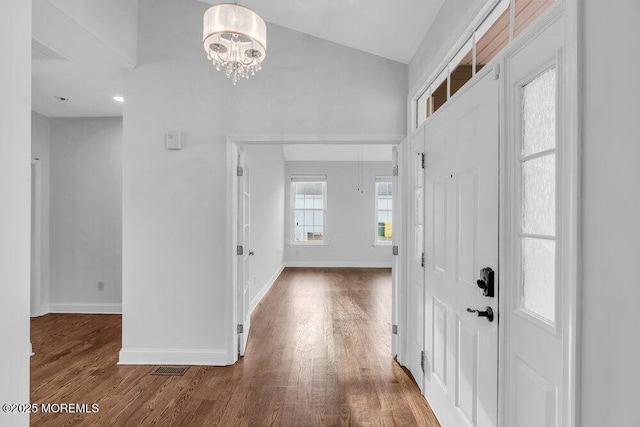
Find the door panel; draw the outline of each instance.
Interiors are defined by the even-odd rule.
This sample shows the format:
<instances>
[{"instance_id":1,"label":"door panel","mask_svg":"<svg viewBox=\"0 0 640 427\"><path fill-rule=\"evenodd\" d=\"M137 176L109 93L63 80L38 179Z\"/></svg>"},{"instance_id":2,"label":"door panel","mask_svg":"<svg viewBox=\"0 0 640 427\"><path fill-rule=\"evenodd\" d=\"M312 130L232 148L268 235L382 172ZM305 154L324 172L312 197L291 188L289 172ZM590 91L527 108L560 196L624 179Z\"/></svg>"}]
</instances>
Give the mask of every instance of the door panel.
<instances>
[{"instance_id":1,"label":"door panel","mask_svg":"<svg viewBox=\"0 0 640 427\"><path fill-rule=\"evenodd\" d=\"M427 342L427 355L433 359L432 373L426 372L425 395L444 426L497 426L498 336L497 318L493 322L468 312L467 308L483 310L489 305L496 316L498 312L497 299L484 296L476 283L482 267L488 267L498 271L498 197L499 87L492 74L488 74L454 100L425 124L425 147L426 159L425 180L426 218L426 246L433 249L427 253L425 275L426 319L431 321L431 340Z\"/></svg>"},{"instance_id":2,"label":"door panel","mask_svg":"<svg viewBox=\"0 0 640 427\"><path fill-rule=\"evenodd\" d=\"M422 155L424 148L424 132L421 130L411 137L410 150L410 181L411 187L409 193L412 203L409 220L409 247L411 252L409 256L409 274L407 322L407 353L406 357L407 365L419 387L423 388L423 371L421 365L421 357L424 346L424 270L422 264L422 258L424 250L424 172L422 166Z\"/></svg>"}]
</instances>

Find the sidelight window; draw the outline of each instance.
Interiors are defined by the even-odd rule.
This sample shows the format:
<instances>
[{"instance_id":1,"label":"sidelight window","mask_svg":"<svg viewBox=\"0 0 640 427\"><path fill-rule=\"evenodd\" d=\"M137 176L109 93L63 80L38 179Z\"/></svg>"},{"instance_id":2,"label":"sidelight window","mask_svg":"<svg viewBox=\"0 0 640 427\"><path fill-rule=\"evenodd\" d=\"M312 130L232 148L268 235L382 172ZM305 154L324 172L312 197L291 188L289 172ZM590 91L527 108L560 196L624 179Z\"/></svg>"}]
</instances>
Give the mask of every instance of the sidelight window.
<instances>
[{"instance_id":1,"label":"sidelight window","mask_svg":"<svg viewBox=\"0 0 640 427\"><path fill-rule=\"evenodd\" d=\"M543 72L524 85L521 90L521 155L520 159L521 191L521 263L522 267L521 298L521 305L524 310L550 323L555 323L556 291L556 120L556 68L554 67Z\"/></svg>"}]
</instances>

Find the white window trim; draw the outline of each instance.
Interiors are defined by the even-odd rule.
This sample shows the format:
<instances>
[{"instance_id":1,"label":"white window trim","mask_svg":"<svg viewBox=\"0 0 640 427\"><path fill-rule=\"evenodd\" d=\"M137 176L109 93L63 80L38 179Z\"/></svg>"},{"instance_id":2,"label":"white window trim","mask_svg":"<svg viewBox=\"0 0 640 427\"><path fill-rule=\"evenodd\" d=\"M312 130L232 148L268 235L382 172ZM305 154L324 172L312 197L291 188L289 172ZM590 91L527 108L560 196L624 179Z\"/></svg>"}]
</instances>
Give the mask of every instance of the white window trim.
<instances>
[{"instance_id":1,"label":"white window trim","mask_svg":"<svg viewBox=\"0 0 640 427\"><path fill-rule=\"evenodd\" d=\"M391 183L392 187L392 192L396 191L393 185L393 176L376 176L374 186L374 216L373 220L374 240L374 246L384 246L384 247L393 245L393 240L383 241L378 241L378 220L378 204L377 183L382 182L386 182ZM390 211L393 217L393 195L392 198L392 208Z\"/></svg>"},{"instance_id":2,"label":"white window trim","mask_svg":"<svg viewBox=\"0 0 640 427\"><path fill-rule=\"evenodd\" d=\"M328 229L327 226L327 175L291 175L290 179L289 190L290 194L289 201L289 245L294 246L308 246L312 247L323 246L327 246ZM298 182L323 182L323 240L298 241L295 240L295 193L293 189L294 184Z\"/></svg>"}]
</instances>

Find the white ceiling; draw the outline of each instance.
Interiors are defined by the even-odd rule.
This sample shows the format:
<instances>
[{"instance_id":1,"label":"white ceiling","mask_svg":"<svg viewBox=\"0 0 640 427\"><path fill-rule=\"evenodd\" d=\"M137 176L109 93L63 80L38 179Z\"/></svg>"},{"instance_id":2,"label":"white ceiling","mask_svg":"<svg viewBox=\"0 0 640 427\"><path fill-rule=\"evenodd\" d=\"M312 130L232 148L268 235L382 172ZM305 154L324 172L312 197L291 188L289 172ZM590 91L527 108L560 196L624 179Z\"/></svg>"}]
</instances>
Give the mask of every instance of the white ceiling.
<instances>
[{"instance_id":1,"label":"white ceiling","mask_svg":"<svg viewBox=\"0 0 640 427\"><path fill-rule=\"evenodd\" d=\"M48 117L81 117L122 116L123 105L114 101L113 96L122 95L124 88L124 72L135 65L135 48L113 49L114 43L135 45L137 14L137 0L33 0L33 37L67 59L41 59L32 61L32 109ZM245 0L242 4L255 9L266 21L369 53L405 63L409 62L433 21L444 0L353 0L337 1ZM198 0L207 3L218 3L223 0ZM60 102L57 97L69 98L68 102Z\"/></svg>"},{"instance_id":2,"label":"white ceiling","mask_svg":"<svg viewBox=\"0 0 640 427\"><path fill-rule=\"evenodd\" d=\"M332 145L322 144L282 144L284 155L286 161L392 161L392 145L382 144L352 145L354 144L336 144Z\"/></svg>"},{"instance_id":3,"label":"white ceiling","mask_svg":"<svg viewBox=\"0 0 640 427\"><path fill-rule=\"evenodd\" d=\"M53 1L43 0L33 0L33 37L38 43L60 55L63 59L32 59L32 110L49 117L96 117L123 116L123 105L113 100L113 96L122 95L124 87L123 72L135 65L130 58L118 51L80 23L66 11L61 10ZM63 97L69 99L63 103L56 98ZM128 0L119 0L118 5Z\"/></svg>"},{"instance_id":4,"label":"white ceiling","mask_svg":"<svg viewBox=\"0 0 640 427\"><path fill-rule=\"evenodd\" d=\"M250 7L260 14L266 21L359 50L404 63L408 64L430 27L445 0L353 0L331 1L324 0L310 1L275 0L243 0L240 4ZM223 2L218 0L199 0L206 3L213 4Z\"/></svg>"}]
</instances>

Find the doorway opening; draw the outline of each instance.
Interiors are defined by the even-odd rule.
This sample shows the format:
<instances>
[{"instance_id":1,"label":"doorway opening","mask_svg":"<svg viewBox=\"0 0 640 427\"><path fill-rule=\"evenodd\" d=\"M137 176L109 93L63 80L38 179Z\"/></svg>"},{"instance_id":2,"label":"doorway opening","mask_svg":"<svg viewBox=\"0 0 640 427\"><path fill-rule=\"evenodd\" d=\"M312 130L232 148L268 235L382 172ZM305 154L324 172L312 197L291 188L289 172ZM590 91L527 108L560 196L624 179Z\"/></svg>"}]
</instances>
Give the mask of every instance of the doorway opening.
<instances>
[{"instance_id":1,"label":"doorway opening","mask_svg":"<svg viewBox=\"0 0 640 427\"><path fill-rule=\"evenodd\" d=\"M227 200L229 208L227 242L236 260L228 263L229 292L233 297L229 331L230 348L235 349L228 356L231 364L244 354L251 327L251 312L285 268L391 268L393 302L389 328L397 331L397 282L399 273L398 248L402 236L401 212L401 184L398 178L401 137L313 140L296 137L282 139L233 137L228 139L227 150L228 173ZM397 353L397 335L392 335L392 354Z\"/></svg>"}]
</instances>

